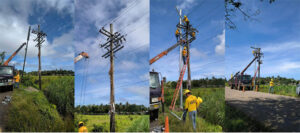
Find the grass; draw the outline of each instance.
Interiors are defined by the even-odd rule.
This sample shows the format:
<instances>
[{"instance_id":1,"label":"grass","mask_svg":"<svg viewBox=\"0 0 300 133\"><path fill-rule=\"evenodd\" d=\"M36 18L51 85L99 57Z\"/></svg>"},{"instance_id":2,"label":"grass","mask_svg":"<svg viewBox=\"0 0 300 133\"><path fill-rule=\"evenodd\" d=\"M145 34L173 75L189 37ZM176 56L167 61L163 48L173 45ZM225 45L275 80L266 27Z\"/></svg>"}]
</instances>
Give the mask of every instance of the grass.
<instances>
[{"instance_id":1,"label":"grass","mask_svg":"<svg viewBox=\"0 0 300 133\"><path fill-rule=\"evenodd\" d=\"M32 92L24 91L24 88L31 87L38 89L38 76L34 76L26 75L23 79L21 85L20 83L20 88L23 88L23 89L17 89L13 92L15 96L16 95L23 95L29 100L32 98L39 100L47 101L48 104L36 105L36 106L55 107L56 114L58 111L58 116L62 121L61 127L64 127L60 130L53 130L56 131L74 131L74 113L73 115L74 109L74 76L42 76L42 89L38 92ZM26 121L19 121L13 118L9 118L13 124L15 122L19 123L19 125L23 126L22 131L48 131L41 127L36 130L30 126L35 126L30 124L28 120ZM18 108L16 107L14 111L16 113L20 112L19 117L26 117L31 120L32 118L44 113L42 112L28 113L22 113L22 108ZM13 105L24 106L21 104L27 104L19 100L13 100L12 103ZM52 119L52 117L43 118L44 122ZM39 93L40 97L35 97L34 93ZM10 129L14 129L11 125ZM17 99L14 96L13 99ZM23 115L29 115L27 116L21 116ZM27 103L30 104L30 102ZM37 107L35 108L41 108ZM28 105L23 105L26 106Z\"/></svg>"},{"instance_id":2,"label":"grass","mask_svg":"<svg viewBox=\"0 0 300 133\"><path fill-rule=\"evenodd\" d=\"M119 132L149 132L149 115L115 115L116 125L116 131ZM89 131L107 132L109 131L109 124L110 120L109 115L86 115L76 114L75 117L75 125L76 123L76 126L79 121L83 121L86 125ZM101 130L95 130L95 127L99 129ZM78 131L78 129L75 129L75 131Z\"/></svg>"},{"instance_id":3,"label":"grass","mask_svg":"<svg viewBox=\"0 0 300 133\"><path fill-rule=\"evenodd\" d=\"M200 132L211 132L218 131L218 132L222 131L222 126L224 125L225 113L225 105L224 88L194 88L190 91L192 91L192 95L203 98L203 102L200 106L197 111L197 131ZM192 127L192 123L188 120L184 123L176 118L167 111L165 115L169 116L170 131L175 132L191 132L193 131ZM165 100L166 104L165 109L167 110L171 102L173 96L174 90L175 89L165 89ZM159 120L160 124L163 124L165 119L163 113L159 113ZM176 113L180 116L182 115L182 111L177 111L179 112L174 112ZM179 97L176 104L177 108L179 104Z\"/></svg>"},{"instance_id":4,"label":"grass","mask_svg":"<svg viewBox=\"0 0 300 133\"><path fill-rule=\"evenodd\" d=\"M226 112L224 131L229 132L264 132L269 131L271 130L265 127L257 121L256 121L252 119L244 113L231 106L226 104L225 108Z\"/></svg>"},{"instance_id":5,"label":"grass","mask_svg":"<svg viewBox=\"0 0 300 133\"><path fill-rule=\"evenodd\" d=\"M56 109L56 105L49 103L45 96L44 96L42 92L31 92L21 89L15 89L13 93L12 97L11 107L9 108L8 115L8 121L6 125L6 129L7 131L28 132L35 132L58 131L66 131L65 129L65 125L59 114Z\"/></svg>"},{"instance_id":6,"label":"grass","mask_svg":"<svg viewBox=\"0 0 300 133\"><path fill-rule=\"evenodd\" d=\"M278 85L276 86L275 84L274 89L274 94L283 95L287 96L298 97L298 95L296 93L296 85ZM260 85L260 87L258 91L260 92L264 92L269 93L269 85Z\"/></svg>"}]
</instances>

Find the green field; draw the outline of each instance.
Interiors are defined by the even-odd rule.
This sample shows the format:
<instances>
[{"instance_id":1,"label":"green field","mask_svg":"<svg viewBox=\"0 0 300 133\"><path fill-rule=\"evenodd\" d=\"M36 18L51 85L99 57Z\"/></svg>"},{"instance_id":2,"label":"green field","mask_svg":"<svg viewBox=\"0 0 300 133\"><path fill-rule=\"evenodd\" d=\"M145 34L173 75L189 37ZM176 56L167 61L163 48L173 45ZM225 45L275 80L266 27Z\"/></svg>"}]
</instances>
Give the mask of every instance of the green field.
<instances>
[{"instance_id":1,"label":"green field","mask_svg":"<svg viewBox=\"0 0 300 133\"><path fill-rule=\"evenodd\" d=\"M116 131L119 132L149 132L149 115L115 115L116 125ZM76 114L75 117L75 121L76 125L79 121L83 121L86 125L88 129L89 132L93 132L91 131L98 132L108 132L110 128L109 129L109 124L110 120L109 115L86 115ZM79 129L75 129L76 132Z\"/></svg>"},{"instance_id":2,"label":"green field","mask_svg":"<svg viewBox=\"0 0 300 133\"><path fill-rule=\"evenodd\" d=\"M221 132L224 124L225 114L225 105L224 88L194 88L190 91L192 91L192 95L203 98L203 102L200 106L197 111L197 131L200 132ZM185 123L184 123L173 116L168 110L168 108L171 102L173 96L174 90L175 89L165 89L165 114L161 113L160 111L159 118L159 122L162 126L164 124L165 116L169 116L169 121L170 131L173 132L191 132L193 131L192 124L189 120L188 115ZM183 112L181 111L172 111L174 112L179 116L181 116ZM179 98L178 98L176 106L178 107L179 103Z\"/></svg>"},{"instance_id":3,"label":"green field","mask_svg":"<svg viewBox=\"0 0 300 133\"><path fill-rule=\"evenodd\" d=\"M74 112L74 76L42 76L42 90L27 89L28 87L33 88L38 88L37 76L30 76L26 75L23 80L24 82L20 85L20 89L15 89L13 92L13 96L10 109L8 114L9 116L6 130L9 131L59 131L74 131L73 110Z\"/></svg>"},{"instance_id":4,"label":"green field","mask_svg":"<svg viewBox=\"0 0 300 133\"><path fill-rule=\"evenodd\" d=\"M274 88L274 94L289 96L298 97L298 95L296 93L296 85L275 85ZM268 93L269 91L269 85L260 85L259 91L261 92L265 92Z\"/></svg>"}]
</instances>

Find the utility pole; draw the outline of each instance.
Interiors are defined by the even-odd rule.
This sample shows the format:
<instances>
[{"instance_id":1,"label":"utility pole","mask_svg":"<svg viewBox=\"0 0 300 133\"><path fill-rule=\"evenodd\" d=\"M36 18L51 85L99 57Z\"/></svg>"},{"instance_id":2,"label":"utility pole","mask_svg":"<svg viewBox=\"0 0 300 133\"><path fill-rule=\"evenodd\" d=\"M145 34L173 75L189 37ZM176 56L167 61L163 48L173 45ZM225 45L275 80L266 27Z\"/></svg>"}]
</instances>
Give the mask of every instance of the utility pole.
<instances>
[{"instance_id":1,"label":"utility pole","mask_svg":"<svg viewBox=\"0 0 300 133\"><path fill-rule=\"evenodd\" d=\"M32 33L37 35L37 38L33 40L36 41L37 41L37 43L36 47L38 47L38 54L39 66L38 70L39 78L39 87L40 91L42 89L41 84L41 47L42 43L46 40L44 40L45 36L47 36L45 32L44 34L44 32L40 30L40 25L38 25L38 30L36 31L37 30L32 30Z\"/></svg>"},{"instance_id":2,"label":"utility pole","mask_svg":"<svg viewBox=\"0 0 300 133\"><path fill-rule=\"evenodd\" d=\"M103 44L100 45L101 48L104 48L109 51L101 56L105 58L111 57L110 58L110 68L109 72L110 78L110 132L115 132L115 111L114 92L114 53L115 53L123 48L125 46L121 45L124 42L122 41L126 41L125 37L118 32L113 33L113 24L110 24L110 32L109 32L102 27L103 28L98 31L108 37L107 42Z\"/></svg>"},{"instance_id":3,"label":"utility pole","mask_svg":"<svg viewBox=\"0 0 300 133\"><path fill-rule=\"evenodd\" d=\"M186 32L185 36L186 34L186 39L187 53L187 57L188 57L187 61L188 77L187 82L188 80L187 84L187 87L190 91L191 89L191 77L190 62L190 48L189 39L190 25L188 21L186 24Z\"/></svg>"},{"instance_id":4,"label":"utility pole","mask_svg":"<svg viewBox=\"0 0 300 133\"><path fill-rule=\"evenodd\" d=\"M180 47L180 51L178 52L180 52L179 63L179 77L183 66L182 56L182 52L183 48L182 44L178 47ZM181 83L180 90L180 108L183 109L183 95L182 91L183 92L182 88L182 84ZM182 23L182 19L181 17L182 13L182 9L180 9L179 12L179 17L180 15L179 20L179 25L183 24ZM178 40L182 40L182 31L180 28L180 39Z\"/></svg>"},{"instance_id":5,"label":"utility pole","mask_svg":"<svg viewBox=\"0 0 300 133\"><path fill-rule=\"evenodd\" d=\"M25 49L25 53L23 66L21 78L21 82L22 81L24 73L25 66L27 53L28 45L28 44L30 37L31 26L29 26L28 32L27 41Z\"/></svg>"}]
</instances>

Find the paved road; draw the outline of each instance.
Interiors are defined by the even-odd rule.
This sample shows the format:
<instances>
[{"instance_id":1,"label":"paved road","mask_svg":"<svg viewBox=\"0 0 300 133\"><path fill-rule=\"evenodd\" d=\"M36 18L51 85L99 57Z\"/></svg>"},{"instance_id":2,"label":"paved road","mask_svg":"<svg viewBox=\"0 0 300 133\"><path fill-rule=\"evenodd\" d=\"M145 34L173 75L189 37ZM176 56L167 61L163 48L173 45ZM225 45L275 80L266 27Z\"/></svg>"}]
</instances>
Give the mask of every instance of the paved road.
<instances>
[{"instance_id":1,"label":"paved road","mask_svg":"<svg viewBox=\"0 0 300 133\"><path fill-rule=\"evenodd\" d=\"M3 103L2 105L2 100L3 100L5 96L10 96L12 95L12 91L8 91L4 92L0 92L0 132L4 131L5 124L7 111L10 104L4 105Z\"/></svg>"},{"instance_id":2,"label":"paved road","mask_svg":"<svg viewBox=\"0 0 300 133\"><path fill-rule=\"evenodd\" d=\"M252 91L248 91L244 92L230 89L228 86L225 90L225 95L226 103L237 108L256 120L259 121L267 127L275 131L295 131L300 132L300 98L296 98L287 96L283 96L265 93Z\"/></svg>"}]
</instances>

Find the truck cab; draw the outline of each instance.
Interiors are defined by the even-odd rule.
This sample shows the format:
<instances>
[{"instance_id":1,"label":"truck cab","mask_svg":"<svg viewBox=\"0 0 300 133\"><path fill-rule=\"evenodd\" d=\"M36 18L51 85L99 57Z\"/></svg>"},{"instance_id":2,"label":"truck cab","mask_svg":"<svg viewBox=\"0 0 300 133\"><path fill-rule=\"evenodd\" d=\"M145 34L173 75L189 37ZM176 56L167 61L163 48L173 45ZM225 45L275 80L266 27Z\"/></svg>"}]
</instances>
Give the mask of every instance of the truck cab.
<instances>
[{"instance_id":1,"label":"truck cab","mask_svg":"<svg viewBox=\"0 0 300 133\"><path fill-rule=\"evenodd\" d=\"M238 74L236 75L229 80L229 84L231 87L231 89L236 89L241 90L244 85L245 88L246 89L250 90L252 87L252 80L251 75L244 74L242 77L241 74ZM238 88L238 84L239 82L241 83L240 88Z\"/></svg>"},{"instance_id":2,"label":"truck cab","mask_svg":"<svg viewBox=\"0 0 300 133\"><path fill-rule=\"evenodd\" d=\"M159 73L154 71L151 71L150 74L150 120L154 120L158 118L158 115L161 102L161 96L162 94L160 81L159 77Z\"/></svg>"},{"instance_id":3,"label":"truck cab","mask_svg":"<svg viewBox=\"0 0 300 133\"><path fill-rule=\"evenodd\" d=\"M12 91L13 90L14 82L14 67L12 66L0 66L0 91L8 90Z\"/></svg>"}]
</instances>

